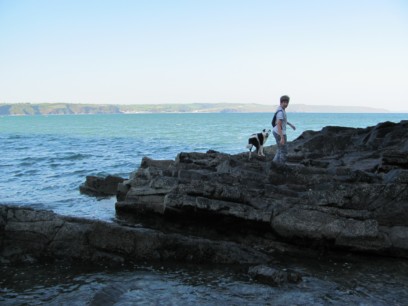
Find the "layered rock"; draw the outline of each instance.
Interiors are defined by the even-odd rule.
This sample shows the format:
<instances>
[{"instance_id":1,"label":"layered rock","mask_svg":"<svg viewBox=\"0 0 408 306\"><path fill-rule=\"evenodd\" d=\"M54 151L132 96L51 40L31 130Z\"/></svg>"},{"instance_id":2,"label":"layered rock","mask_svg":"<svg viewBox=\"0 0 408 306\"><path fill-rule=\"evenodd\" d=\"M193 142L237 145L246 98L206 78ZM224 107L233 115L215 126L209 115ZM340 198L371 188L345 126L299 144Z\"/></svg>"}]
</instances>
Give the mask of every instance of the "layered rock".
<instances>
[{"instance_id":1,"label":"layered rock","mask_svg":"<svg viewBox=\"0 0 408 306\"><path fill-rule=\"evenodd\" d=\"M211 151L204 153L179 153L175 160L155 160L144 158L139 169L131 175L130 179L118 185L117 211L140 215L151 213L167 217L194 218L210 224L215 220L227 221L239 230L244 227L261 226L276 234L278 238L295 244L322 245L327 247L403 256L408 256L408 120L397 124L388 122L365 128L326 127L320 132L308 131L289 144L288 164L284 166L273 164L274 146L265 149L267 156L248 159L248 153L232 155Z\"/></svg>"},{"instance_id":2,"label":"layered rock","mask_svg":"<svg viewBox=\"0 0 408 306\"><path fill-rule=\"evenodd\" d=\"M120 263L154 261L164 261L190 263L206 263L241 264L264 263L268 261L269 257L263 253L245 245L229 241L213 240L171 232L169 233L149 228L123 225L93 220L61 216L49 211L12 206L0 206L0 262L33 261L40 259L64 259L102 263Z\"/></svg>"}]
</instances>

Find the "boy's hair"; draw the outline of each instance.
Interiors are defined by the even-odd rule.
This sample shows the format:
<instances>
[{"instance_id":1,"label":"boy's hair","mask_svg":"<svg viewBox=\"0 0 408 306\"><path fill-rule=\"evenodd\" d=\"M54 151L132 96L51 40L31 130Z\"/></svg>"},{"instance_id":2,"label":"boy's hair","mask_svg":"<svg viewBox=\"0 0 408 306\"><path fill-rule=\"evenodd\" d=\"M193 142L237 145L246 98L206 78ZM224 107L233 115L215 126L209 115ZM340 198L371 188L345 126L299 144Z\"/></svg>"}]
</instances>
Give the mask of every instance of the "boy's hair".
<instances>
[{"instance_id":1,"label":"boy's hair","mask_svg":"<svg viewBox=\"0 0 408 306\"><path fill-rule=\"evenodd\" d=\"M280 98L280 102L289 102L290 99L289 96L285 95Z\"/></svg>"}]
</instances>

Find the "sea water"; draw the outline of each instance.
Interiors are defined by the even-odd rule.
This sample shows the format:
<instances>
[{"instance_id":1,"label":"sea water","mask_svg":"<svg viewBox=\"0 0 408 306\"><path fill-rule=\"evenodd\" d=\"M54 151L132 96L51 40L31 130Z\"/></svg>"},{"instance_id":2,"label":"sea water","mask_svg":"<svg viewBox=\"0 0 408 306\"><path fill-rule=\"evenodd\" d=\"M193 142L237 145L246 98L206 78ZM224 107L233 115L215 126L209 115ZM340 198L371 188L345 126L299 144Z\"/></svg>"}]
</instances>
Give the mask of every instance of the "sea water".
<instances>
[{"instance_id":1,"label":"sea water","mask_svg":"<svg viewBox=\"0 0 408 306\"><path fill-rule=\"evenodd\" d=\"M0 116L0 204L14 204L50 210L60 214L76 216L115 222L114 198L96 198L80 194L79 187L88 175L105 176L109 174L128 178L131 172L137 170L144 156L156 159L174 159L179 152L204 152L211 150L234 154L246 151L245 147L249 136L271 126L273 113L205 113L189 114L72 115L54 116ZM313 262L292 258L276 264L301 270L306 276L301 284L282 288L275 288L251 282L229 268L203 270L197 273L197 267L139 267L132 269L86 271L75 266L39 266L8 267L0 266L0 305L86 305L90 303L98 304L98 294L105 305L185 305L191 304L216 305L333 305L408 305L408 264L405 260L361 259L354 257L339 261L324 258ZM365 128L385 121L398 122L408 119L408 114L334 114L288 113L288 120L297 127L295 131L288 128L288 140L292 141L306 130L320 130L327 125ZM116 297L108 298L111 285L113 292L123 292ZM123 283L134 284L128 288L119 287ZM271 136L266 145L275 144ZM109 290L104 300L103 290Z\"/></svg>"}]
</instances>

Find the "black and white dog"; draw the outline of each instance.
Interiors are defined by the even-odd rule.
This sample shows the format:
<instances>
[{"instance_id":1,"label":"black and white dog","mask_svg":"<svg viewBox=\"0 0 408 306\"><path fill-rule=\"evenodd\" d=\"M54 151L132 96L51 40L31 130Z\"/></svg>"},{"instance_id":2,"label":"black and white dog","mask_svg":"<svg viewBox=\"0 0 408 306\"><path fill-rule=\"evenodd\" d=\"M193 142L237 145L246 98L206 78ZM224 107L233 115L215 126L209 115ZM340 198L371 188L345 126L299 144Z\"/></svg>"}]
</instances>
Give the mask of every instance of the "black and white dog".
<instances>
[{"instance_id":1,"label":"black and white dog","mask_svg":"<svg viewBox=\"0 0 408 306\"><path fill-rule=\"evenodd\" d=\"M256 152L258 153L258 156L265 156L263 152L263 149L264 145L268 138L271 132L271 130L262 129L264 130L261 133L253 134L249 137L248 141L248 145L246 146L249 150L249 160L251 157L252 149L255 145L256 148Z\"/></svg>"}]
</instances>

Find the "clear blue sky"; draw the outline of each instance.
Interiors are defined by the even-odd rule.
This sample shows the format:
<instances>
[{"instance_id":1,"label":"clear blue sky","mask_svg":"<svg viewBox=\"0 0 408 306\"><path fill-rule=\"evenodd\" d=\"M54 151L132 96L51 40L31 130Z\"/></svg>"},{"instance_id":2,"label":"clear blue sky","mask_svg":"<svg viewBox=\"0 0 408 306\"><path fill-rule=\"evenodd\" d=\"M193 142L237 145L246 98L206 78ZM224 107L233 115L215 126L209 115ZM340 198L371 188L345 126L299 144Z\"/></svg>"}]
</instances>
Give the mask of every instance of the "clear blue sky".
<instances>
[{"instance_id":1,"label":"clear blue sky","mask_svg":"<svg viewBox=\"0 0 408 306\"><path fill-rule=\"evenodd\" d=\"M146 1L100 0L0 0L0 103L33 102L58 102L130 104L216 102L258 103L276 105L281 94L291 95L291 103L307 104L368 106L408 112L408 1L378 0L311 1L235 0Z\"/></svg>"}]
</instances>

